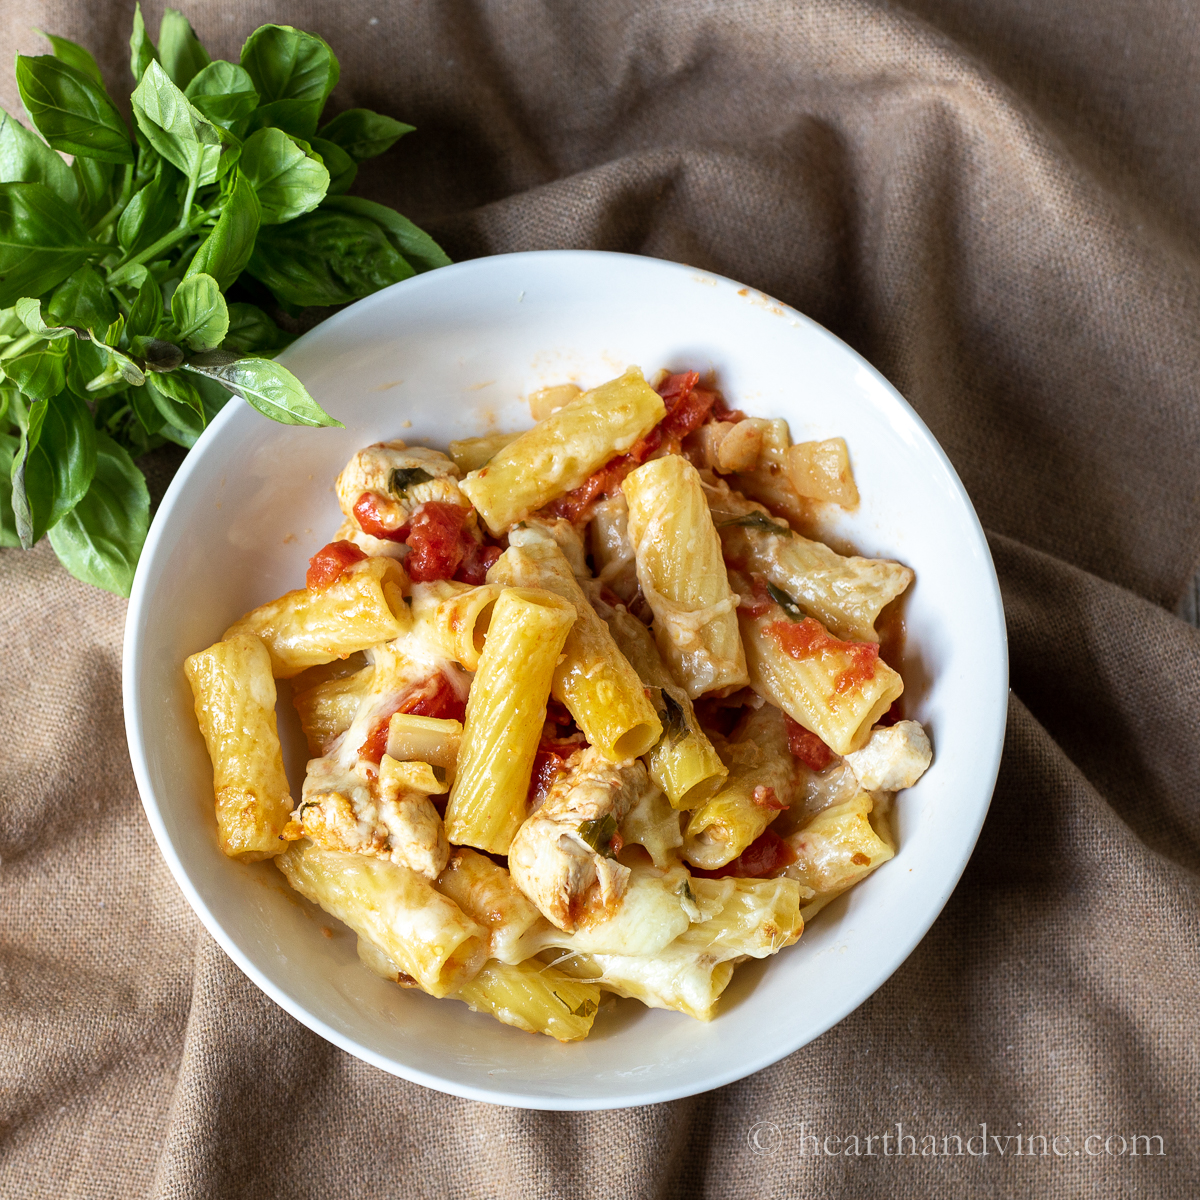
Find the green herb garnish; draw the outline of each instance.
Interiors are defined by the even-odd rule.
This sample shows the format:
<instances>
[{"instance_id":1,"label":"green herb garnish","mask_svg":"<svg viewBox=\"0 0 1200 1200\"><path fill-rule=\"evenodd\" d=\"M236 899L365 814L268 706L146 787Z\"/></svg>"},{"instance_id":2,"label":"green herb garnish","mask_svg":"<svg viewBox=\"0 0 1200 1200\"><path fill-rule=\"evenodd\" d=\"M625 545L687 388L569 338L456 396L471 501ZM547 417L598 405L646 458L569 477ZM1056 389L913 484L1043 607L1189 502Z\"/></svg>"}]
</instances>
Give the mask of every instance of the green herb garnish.
<instances>
[{"instance_id":1,"label":"green herb garnish","mask_svg":"<svg viewBox=\"0 0 1200 1200\"><path fill-rule=\"evenodd\" d=\"M579 825L577 831L582 840L598 853L612 858L610 847L617 830L617 822L610 812L601 818L585 821Z\"/></svg>"},{"instance_id":2,"label":"green herb garnish","mask_svg":"<svg viewBox=\"0 0 1200 1200\"><path fill-rule=\"evenodd\" d=\"M149 494L135 459L169 441L189 449L232 393L282 424L339 425L273 356L291 341L269 312L298 316L303 306L343 304L450 261L426 233L386 206L346 195L360 162L384 152L411 127L386 116L355 108L321 124L324 106L339 77L338 58L322 38L282 25L264 25L247 38L238 63L212 61L181 13L166 8L156 48L136 7L130 49L132 129L107 93L94 56L76 43L50 36L52 55L16 57L16 84L36 134L0 111L0 468L0 545L30 547L46 534L65 568L80 579L127 596L149 524ZM430 477L417 468L403 486Z\"/></svg>"},{"instance_id":3,"label":"green herb garnish","mask_svg":"<svg viewBox=\"0 0 1200 1200\"><path fill-rule=\"evenodd\" d=\"M720 523L716 528L739 527L757 530L781 536L789 537L793 535L793 530L785 524L782 525L772 521L764 514L756 510L743 516Z\"/></svg>"},{"instance_id":4,"label":"green herb garnish","mask_svg":"<svg viewBox=\"0 0 1200 1200\"><path fill-rule=\"evenodd\" d=\"M687 737L691 732L684 707L676 700L666 688L661 688L660 693L665 710L663 717L664 736L671 742Z\"/></svg>"},{"instance_id":5,"label":"green herb garnish","mask_svg":"<svg viewBox=\"0 0 1200 1200\"><path fill-rule=\"evenodd\" d=\"M413 485L431 481L434 477L422 468L395 468L390 471L388 478L388 489L398 499L403 499L407 489Z\"/></svg>"},{"instance_id":6,"label":"green herb garnish","mask_svg":"<svg viewBox=\"0 0 1200 1200\"><path fill-rule=\"evenodd\" d=\"M767 589L774 602L784 609L787 616L792 620L798 622L805 619L805 615L796 602L790 595L768 581Z\"/></svg>"}]
</instances>

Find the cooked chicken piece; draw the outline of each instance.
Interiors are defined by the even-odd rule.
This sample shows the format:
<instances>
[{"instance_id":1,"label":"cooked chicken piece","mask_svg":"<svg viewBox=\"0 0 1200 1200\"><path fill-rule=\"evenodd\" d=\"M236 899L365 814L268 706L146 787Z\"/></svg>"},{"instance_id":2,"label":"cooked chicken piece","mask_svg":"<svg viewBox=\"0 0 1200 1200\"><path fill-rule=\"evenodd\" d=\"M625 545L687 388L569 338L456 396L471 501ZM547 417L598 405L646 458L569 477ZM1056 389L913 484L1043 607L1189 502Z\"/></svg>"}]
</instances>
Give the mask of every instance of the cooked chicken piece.
<instances>
[{"instance_id":1,"label":"cooked chicken piece","mask_svg":"<svg viewBox=\"0 0 1200 1200\"><path fill-rule=\"evenodd\" d=\"M917 721L905 720L891 727L875 727L863 748L844 756L864 790L893 792L912 787L929 767L932 759L931 744L922 726Z\"/></svg>"},{"instance_id":2,"label":"cooked chicken piece","mask_svg":"<svg viewBox=\"0 0 1200 1200\"><path fill-rule=\"evenodd\" d=\"M607 761L594 747L588 747L571 756L562 775L551 786L542 805L524 822L512 842L508 862L513 881L552 924L567 932L610 917L620 904L628 884L629 869L608 855L620 848L612 843L619 824L644 791L652 785L642 761L633 758L616 764Z\"/></svg>"},{"instance_id":3,"label":"cooked chicken piece","mask_svg":"<svg viewBox=\"0 0 1200 1200\"><path fill-rule=\"evenodd\" d=\"M441 501L470 509L470 504L458 488L459 469L445 454L419 446L408 446L401 440L372 445L358 452L339 475L336 485L338 500L343 513L361 529L361 522L356 515L355 507L365 493L370 493L374 518L385 530L394 531L406 524L417 507L426 501Z\"/></svg>"}]
</instances>

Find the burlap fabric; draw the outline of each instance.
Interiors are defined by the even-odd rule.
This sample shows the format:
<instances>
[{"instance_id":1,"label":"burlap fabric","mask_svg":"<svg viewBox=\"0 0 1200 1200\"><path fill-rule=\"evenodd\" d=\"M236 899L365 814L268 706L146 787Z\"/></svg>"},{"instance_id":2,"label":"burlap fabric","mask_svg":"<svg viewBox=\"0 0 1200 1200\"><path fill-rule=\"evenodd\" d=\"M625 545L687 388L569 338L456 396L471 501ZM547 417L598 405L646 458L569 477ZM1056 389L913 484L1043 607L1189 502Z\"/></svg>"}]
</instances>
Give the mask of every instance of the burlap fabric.
<instances>
[{"instance_id":1,"label":"burlap fabric","mask_svg":"<svg viewBox=\"0 0 1200 1200\"><path fill-rule=\"evenodd\" d=\"M455 1100L387 1076L320 1041L258 993L200 928L161 861L142 813L126 755L119 688L123 602L68 579L47 549L0 552L0 1132L0 1194L6 1197L877 1196L1200 1196L1200 634L1177 615L1200 553L1200 158L1195 14L1166 0L919 0L496 2L227 0L186 9L212 52L229 58L258 23L283 20L322 33L342 58L338 106L367 105L412 121L420 130L360 175L360 189L426 222L455 258L531 248L590 247L660 255L733 276L799 307L855 345L907 395L951 455L990 533L1008 615L1013 686L1007 746L994 803L971 865L935 927L891 982L837 1028L769 1070L714 1093L654 1108L587 1115L526 1113ZM38 52L33 23L94 46L113 86L127 90L128 3L2 3L3 48ZM20 111L6 67L2 103Z\"/></svg>"}]
</instances>

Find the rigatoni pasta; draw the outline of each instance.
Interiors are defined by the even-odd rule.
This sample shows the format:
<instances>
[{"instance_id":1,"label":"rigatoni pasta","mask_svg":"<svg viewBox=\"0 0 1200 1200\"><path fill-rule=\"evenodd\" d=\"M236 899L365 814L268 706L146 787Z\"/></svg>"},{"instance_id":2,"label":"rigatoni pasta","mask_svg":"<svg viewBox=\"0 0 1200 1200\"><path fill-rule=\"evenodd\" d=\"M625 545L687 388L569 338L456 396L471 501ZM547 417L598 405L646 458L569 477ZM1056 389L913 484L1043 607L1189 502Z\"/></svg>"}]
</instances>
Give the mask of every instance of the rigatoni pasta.
<instances>
[{"instance_id":1,"label":"rigatoni pasta","mask_svg":"<svg viewBox=\"0 0 1200 1200\"><path fill-rule=\"evenodd\" d=\"M219 843L224 854L248 862L275 856L287 847L281 836L290 816L292 805L277 732L275 684L271 674L271 661L263 642L252 635L239 635L189 657L184 668L194 696L196 715L213 764L215 801Z\"/></svg>"},{"instance_id":2,"label":"rigatoni pasta","mask_svg":"<svg viewBox=\"0 0 1200 1200\"><path fill-rule=\"evenodd\" d=\"M515 1029L568 1042L588 1036L613 994L711 1021L738 962L774 955L799 939L807 919L895 854L893 793L917 782L933 757L926 731L898 710L894 602L914 578L901 563L838 554L805 527L821 504L857 502L847 447L837 439L792 446L786 421L745 417L688 370L648 382L633 368L585 393L572 383L532 394L533 430L453 442L450 455L392 440L364 448L339 474L336 490L345 521L311 561L306 586L251 611L184 665L213 765L219 847L244 861L272 857L293 888L354 931L362 965L386 980L462 1003ZM285 774L275 715L275 678L292 679L292 703L311 754L296 803Z\"/></svg>"},{"instance_id":3,"label":"rigatoni pasta","mask_svg":"<svg viewBox=\"0 0 1200 1200\"><path fill-rule=\"evenodd\" d=\"M576 619L575 607L552 592L526 588L505 588L497 600L468 701L455 783L446 808L447 833L455 844L471 846L504 855L525 816L526 798L554 672L567 635Z\"/></svg>"},{"instance_id":4,"label":"rigatoni pasta","mask_svg":"<svg viewBox=\"0 0 1200 1200\"><path fill-rule=\"evenodd\" d=\"M628 505L628 529L641 589L655 617L657 643L665 661L691 698L719 689L740 687L749 682L736 614L737 598L730 586L720 545L697 470L681 456L670 455L648 462L630 474L621 485Z\"/></svg>"}]
</instances>

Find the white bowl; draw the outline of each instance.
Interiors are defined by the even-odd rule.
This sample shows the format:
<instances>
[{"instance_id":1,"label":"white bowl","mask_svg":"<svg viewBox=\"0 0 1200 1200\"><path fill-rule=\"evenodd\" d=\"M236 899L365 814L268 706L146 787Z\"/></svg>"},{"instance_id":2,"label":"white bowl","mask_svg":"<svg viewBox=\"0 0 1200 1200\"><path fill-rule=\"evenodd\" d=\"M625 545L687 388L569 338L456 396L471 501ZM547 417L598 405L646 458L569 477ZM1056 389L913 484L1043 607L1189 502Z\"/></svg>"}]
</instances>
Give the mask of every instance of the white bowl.
<instances>
[{"instance_id":1,"label":"white bowl","mask_svg":"<svg viewBox=\"0 0 1200 1200\"><path fill-rule=\"evenodd\" d=\"M977 516L949 461L914 411L872 367L821 326L759 293L686 266L618 254L558 251L499 256L451 266L391 287L342 311L295 343L281 358L346 429L312 430L276 425L232 401L204 434L171 485L152 526L134 583L124 645L124 702L131 757L148 820L178 884L215 939L255 983L306 1026L357 1057L407 1079L463 1097L535 1109L600 1109L665 1101L710 1089L759 1071L818 1036L864 1001L899 967L939 914L972 852L992 795L1005 729L1007 685L1005 628L997 580ZM522 395L568 378L592 386L629 366L712 369L730 404L756 415L786 417L795 440L845 436L863 503L835 529L864 553L898 558L917 572L907 609L909 714L927 724L935 749L934 765L916 787L898 797L898 855L818 917L797 944L772 959L740 966L711 1024L624 1000L598 1018L588 1041L566 1045L508 1028L459 1004L400 989L359 966L352 934L292 893L273 866L232 863L217 850L210 767L181 665L187 655L208 645L242 612L303 583L307 558L329 539L340 520L332 482L343 464L362 445L397 436L442 447L453 438L531 424ZM294 788L305 757L295 720L281 701L281 726Z\"/></svg>"}]
</instances>

